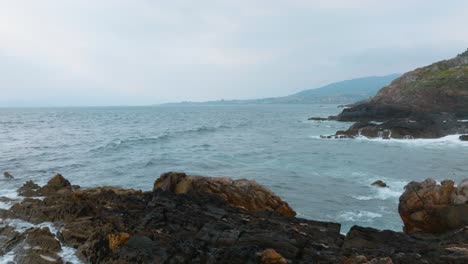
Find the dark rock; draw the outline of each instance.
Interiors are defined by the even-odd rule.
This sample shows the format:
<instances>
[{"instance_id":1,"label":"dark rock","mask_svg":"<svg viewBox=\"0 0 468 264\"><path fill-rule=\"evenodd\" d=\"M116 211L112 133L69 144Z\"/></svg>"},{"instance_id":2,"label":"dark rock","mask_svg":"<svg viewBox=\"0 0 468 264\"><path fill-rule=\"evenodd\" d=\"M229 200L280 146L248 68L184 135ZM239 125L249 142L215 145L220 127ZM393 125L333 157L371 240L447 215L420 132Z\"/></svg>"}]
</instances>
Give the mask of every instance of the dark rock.
<instances>
[{"instance_id":1,"label":"dark rock","mask_svg":"<svg viewBox=\"0 0 468 264\"><path fill-rule=\"evenodd\" d=\"M52 260L62 263L58 253L61 247L58 239L65 245L77 249L78 256L86 263L331 263L441 263L467 263L468 228L463 228L436 235L419 233L410 235L386 230L382 231L354 226L345 237L340 235L340 224L287 217L275 210L247 210L236 205L217 191L228 189L231 193L238 188L245 195L245 188L263 193L263 189L249 182L188 176L182 173L169 173L161 176L155 183L154 191L148 192L111 187L103 187L84 189L75 189L63 178L49 182L43 199L27 198L10 208L2 218L18 218L34 223L51 222L61 226L56 238L48 229L33 228L21 234L10 227L0 228L0 255L11 251L18 255L17 263L47 263ZM442 191L433 197L444 200L449 193L456 194L452 199L461 202L468 192L468 180L455 188L450 180L442 183L448 191L456 188L456 192ZM27 183L31 191L43 190L46 186L38 187L33 183ZM424 187L412 182L412 187L422 192ZM428 186L436 185L428 180ZM451 210L450 217L455 219ZM276 196L267 196L274 200Z\"/></svg>"},{"instance_id":2,"label":"dark rock","mask_svg":"<svg viewBox=\"0 0 468 264\"><path fill-rule=\"evenodd\" d=\"M13 175L9 172L7 171L5 172L3 173L5 174L3 174L5 178L10 179L14 179Z\"/></svg>"},{"instance_id":3,"label":"dark rock","mask_svg":"<svg viewBox=\"0 0 468 264\"><path fill-rule=\"evenodd\" d=\"M58 254L61 250L61 245L55 238L48 228L31 228L22 233L17 233L10 239L1 246L4 252L12 252L15 256L15 263L36 263L40 264L59 263L63 263Z\"/></svg>"},{"instance_id":4,"label":"dark rock","mask_svg":"<svg viewBox=\"0 0 468 264\"><path fill-rule=\"evenodd\" d=\"M381 187L381 188L388 187L386 183L381 180L378 180L374 182L370 185L374 186Z\"/></svg>"},{"instance_id":5,"label":"dark rock","mask_svg":"<svg viewBox=\"0 0 468 264\"><path fill-rule=\"evenodd\" d=\"M468 141L468 135L462 135L458 138L462 141Z\"/></svg>"},{"instance_id":6,"label":"dark rock","mask_svg":"<svg viewBox=\"0 0 468 264\"><path fill-rule=\"evenodd\" d=\"M34 181L27 181L22 187L18 189L18 194L22 196L27 197L40 196L40 195L39 191L41 187L33 182Z\"/></svg>"},{"instance_id":7,"label":"dark rock","mask_svg":"<svg viewBox=\"0 0 468 264\"><path fill-rule=\"evenodd\" d=\"M325 121L330 120L328 118L316 117L310 117L312 118L308 118L308 120L317 121Z\"/></svg>"}]
</instances>

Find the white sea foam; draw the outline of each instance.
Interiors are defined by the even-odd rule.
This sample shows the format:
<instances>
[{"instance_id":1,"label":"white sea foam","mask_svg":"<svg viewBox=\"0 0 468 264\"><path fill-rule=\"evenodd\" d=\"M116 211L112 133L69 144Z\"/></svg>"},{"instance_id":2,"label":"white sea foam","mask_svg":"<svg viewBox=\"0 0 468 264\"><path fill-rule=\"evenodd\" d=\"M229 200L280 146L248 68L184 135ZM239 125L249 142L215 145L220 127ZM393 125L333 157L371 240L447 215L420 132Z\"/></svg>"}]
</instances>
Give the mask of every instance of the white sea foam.
<instances>
[{"instance_id":1,"label":"white sea foam","mask_svg":"<svg viewBox=\"0 0 468 264\"><path fill-rule=\"evenodd\" d=\"M373 219L382 217L382 215L378 213L367 211L362 210L358 210L356 211L346 211L339 214L337 218L340 220L344 221L361 222L369 222L373 221Z\"/></svg>"},{"instance_id":2,"label":"white sea foam","mask_svg":"<svg viewBox=\"0 0 468 264\"><path fill-rule=\"evenodd\" d=\"M437 146L435 147L442 146L444 147L449 146L468 146L468 141L462 141L458 138L462 135L458 134L455 135L449 135L444 137L432 139L390 139L374 138L360 137L356 138L357 140L368 141L391 144L397 143L400 144L409 144L423 146Z\"/></svg>"},{"instance_id":3,"label":"white sea foam","mask_svg":"<svg viewBox=\"0 0 468 264\"><path fill-rule=\"evenodd\" d=\"M16 192L5 192L4 194L3 189L0 193L0 196L8 198L8 199L12 201L0 201L0 209L4 209L7 210L11 208L15 203L19 202L24 198L20 196L18 196Z\"/></svg>"},{"instance_id":4,"label":"white sea foam","mask_svg":"<svg viewBox=\"0 0 468 264\"><path fill-rule=\"evenodd\" d=\"M45 227L49 228L50 232L55 236L56 240L60 243L62 250L57 254L62 258L65 263L81 264L82 262L76 255L76 249L66 246L57 239L57 236L60 229L56 227L53 223L49 222L45 222L35 225L26 221L18 219L0 219L0 227L10 226L14 228L16 231L21 233L25 231L30 228L37 227L41 228ZM6 254L2 257L0 257L0 264L7 263L14 260L14 252L12 251Z\"/></svg>"},{"instance_id":5,"label":"white sea foam","mask_svg":"<svg viewBox=\"0 0 468 264\"><path fill-rule=\"evenodd\" d=\"M15 256L13 252L7 252L9 253L4 254L6 255L0 256L0 264L15 263L17 262L14 262L14 258Z\"/></svg>"},{"instance_id":6,"label":"white sea foam","mask_svg":"<svg viewBox=\"0 0 468 264\"><path fill-rule=\"evenodd\" d=\"M308 136L310 138L314 139L331 140L356 140L374 142L390 144L409 144L423 146L434 146L438 147L443 146L441 147L452 146L468 146L468 141L463 141L458 138L462 135L460 134L453 135L449 135L444 137L432 139L423 139L419 138L417 139L410 138L400 139L390 138L392 139L374 138L369 138L364 136L360 136L353 138L323 138L319 135Z\"/></svg>"}]
</instances>

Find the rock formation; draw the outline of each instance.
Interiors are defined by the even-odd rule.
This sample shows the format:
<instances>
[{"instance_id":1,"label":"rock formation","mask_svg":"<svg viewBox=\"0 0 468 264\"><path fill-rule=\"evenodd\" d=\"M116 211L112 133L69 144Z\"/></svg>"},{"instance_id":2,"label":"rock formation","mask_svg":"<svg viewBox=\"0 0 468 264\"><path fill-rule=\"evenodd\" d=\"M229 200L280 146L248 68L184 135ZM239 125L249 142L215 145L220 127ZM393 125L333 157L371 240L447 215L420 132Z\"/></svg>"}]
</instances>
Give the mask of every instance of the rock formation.
<instances>
[{"instance_id":1,"label":"rock formation","mask_svg":"<svg viewBox=\"0 0 468 264\"><path fill-rule=\"evenodd\" d=\"M155 182L153 191L145 192L114 187L82 188L72 185L59 174L42 187L29 181L17 191L32 196L14 205L8 210L0 210L0 255L15 254L15 263L64 263L60 250L65 246L76 249L77 256L85 263L262 263L266 264L305 263L454 263L468 263L468 228L462 228L439 235L423 234L405 234L400 232L384 231L354 226L346 236L340 235L340 224L314 221L288 216L272 205L282 204L274 194L252 181L209 178L188 176L182 173L166 173ZM440 200L452 199L461 203L466 195L467 183L465 182L456 187L445 182L440 189ZM35 224L48 223L55 231L45 227L33 227L23 231L14 229L14 224L1 224L5 219L19 219ZM252 198L247 199L230 199L237 191ZM257 202L253 208L251 199L263 201L263 209ZM247 205L239 205L240 201L245 201ZM448 192L454 188L457 192ZM271 198L274 202L268 203Z\"/></svg>"},{"instance_id":2,"label":"rock formation","mask_svg":"<svg viewBox=\"0 0 468 264\"><path fill-rule=\"evenodd\" d=\"M405 187L405 191L400 198L399 207L399 212L404 224L404 229L406 233L426 232L427 233L440 233L461 228L468 225L468 179L455 186L453 181L445 180L441 184L437 184L433 179L428 179L422 182L411 182Z\"/></svg>"},{"instance_id":3,"label":"rock formation","mask_svg":"<svg viewBox=\"0 0 468 264\"><path fill-rule=\"evenodd\" d=\"M376 96L368 100L359 102L344 110L338 116L328 117L332 120L359 122L345 131L336 132L336 137L352 137L359 136L389 138L436 138L451 134L468 134L468 122L462 122L468 118L468 56L461 54L459 56L411 71L396 79L389 85L381 89Z\"/></svg>"},{"instance_id":4,"label":"rock formation","mask_svg":"<svg viewBox=\"0 0 468 264\"><path fill-rule=\"evenodd\" d=\"M253 181L243 179L237 180L233 180L229 178L215 178L196 176L188 176L184 173L170 172L162 175L155 183L153 190L154 191L159 189L172 192L176 194L185 194L191 192L192 194L199 193L207 193L215 195L226 201L233 206L244 208L250 211L261 211L266 210L275 211L286 216L296 216L295 212L287 203L283 201L271 191Z\"/></svg>"},{"instance_id":5,"label":"rock formation","mask_svg":"<svg viewBox=\"0 0 468 264\"><path fill-rule=\"evenodd\" d=\"M7 171L3 173L4 177L7 179L13 179L14 178L12 174L9 172Z\"/></svg>"}]
</instances>

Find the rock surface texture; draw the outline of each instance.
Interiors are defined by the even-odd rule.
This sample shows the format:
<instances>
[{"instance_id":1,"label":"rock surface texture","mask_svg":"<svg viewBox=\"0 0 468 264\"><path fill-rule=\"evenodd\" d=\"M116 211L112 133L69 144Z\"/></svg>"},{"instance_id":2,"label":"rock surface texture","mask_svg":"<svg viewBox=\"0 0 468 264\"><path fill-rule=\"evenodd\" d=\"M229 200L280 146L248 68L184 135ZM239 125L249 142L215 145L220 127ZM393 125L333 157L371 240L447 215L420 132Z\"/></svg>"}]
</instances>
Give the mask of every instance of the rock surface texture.
<instances>
[{"instance_id":1,"label":"rock surface texture","mask_svg":"<svg viewBox=\"0 0 468 264\"><path fill-rule=\"evenodd\" d=\"M364 136L372 138L437 138L452 134L468 134L468 122L464 122L468 119L468 55L460 54L459 56L411 71L394 80L390 85L381 89L376 96L368 100L356 103L344 110L338 116L328 117L332 120L358 122L345 131L338 131L335 136L341 138L346 137L350 138L358 136Z\"/></svg>"},{"instance_id":2,"label":"rock surface texture","mask_svg":"<svg viewBox=\"0 0 468 264\"><path fill-rule=\"evenodd\" d=\"M434 179L428 179L422 182L412 182L407 185L403 194L400 198L399 207L399 212L405 226L404 229L406 233L426 232L427 233L440 233L461 228L468 225L468 179L463 181L456 187L453 181L447 180L438 185Z\"/></svg>"},{"instance_id":3,"label":"rock surface texture","mask_svg":"<svg viewBox=\"0 0 468 264\"><path fill-rule=\"evenodd\" d=\"M190 176L180 173L166 173L155 182L153 191L145 192L114 187L102 187L86 189L73 186L59 174L46 185L41 187L29 181L17 191L29 197L14 205L8 210L0 210L0 255L13 254L15 263L64 263L63 247L74 248L78 257L85 263L263 263L267 264L308 263L468 263L468 229L463 227L437 235L420 233L408 234L390 231L384 231L354 226L346 236L340 235L340 224L301 219L289 216L273 205L284 204L272 193L254 182ZM252 198L232 201L229 197L236 191L261 200L271 199L275 202L252 206ZM30 222L31 228L19 230L13 223L20 220ZM456 187L456 195L465 194L464 183ZM459 196L450 199L464 199ZM242 206L239 201L247 202ZM44 227L46 222L50 227Z\"/></svg>"}]
</instances>

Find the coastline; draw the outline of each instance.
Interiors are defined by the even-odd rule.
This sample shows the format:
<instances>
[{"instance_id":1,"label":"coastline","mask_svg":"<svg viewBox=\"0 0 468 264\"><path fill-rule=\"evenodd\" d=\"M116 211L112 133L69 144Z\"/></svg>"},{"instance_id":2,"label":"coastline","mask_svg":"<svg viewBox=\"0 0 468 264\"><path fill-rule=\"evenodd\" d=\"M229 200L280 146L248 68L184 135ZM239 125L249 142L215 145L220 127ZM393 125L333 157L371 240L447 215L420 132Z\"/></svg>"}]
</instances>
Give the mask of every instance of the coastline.
<instances>
[{"instance_id":1,"label":"coastline","mask_svg":"<svg viewBox=\"0 0 468 264\"><path fill-rule=\"evenodd\" d=\"M73 185L60 175L56 175L46 185L41 187L31 182L26 183L19 191L24 196L30 196L7 210L0 210L4 226L0 228L0 234L10 239L2 249L4 260L13 257L25 260L38 260L71 261L75 251L83 263L184 263L188 261L200 263L278 263L445 263L464 263L468 258L463 245L468 244L468 229L463 227L436 234L421 233L413 234L355 226L345 235L340 234L340 224L302 219L292 216L290 209L279 209L278 205L290 207L273 193L251 181L189 176L178 173L163 174L156 182L151 192L113 187L81 188ZM52 241L54 246L38 249L24 245L33 245L38 241ZM244 191L251 193L251 198L240 194ZM24 233L17 232L22 225Z\"/></svg>"}]
</instances>

